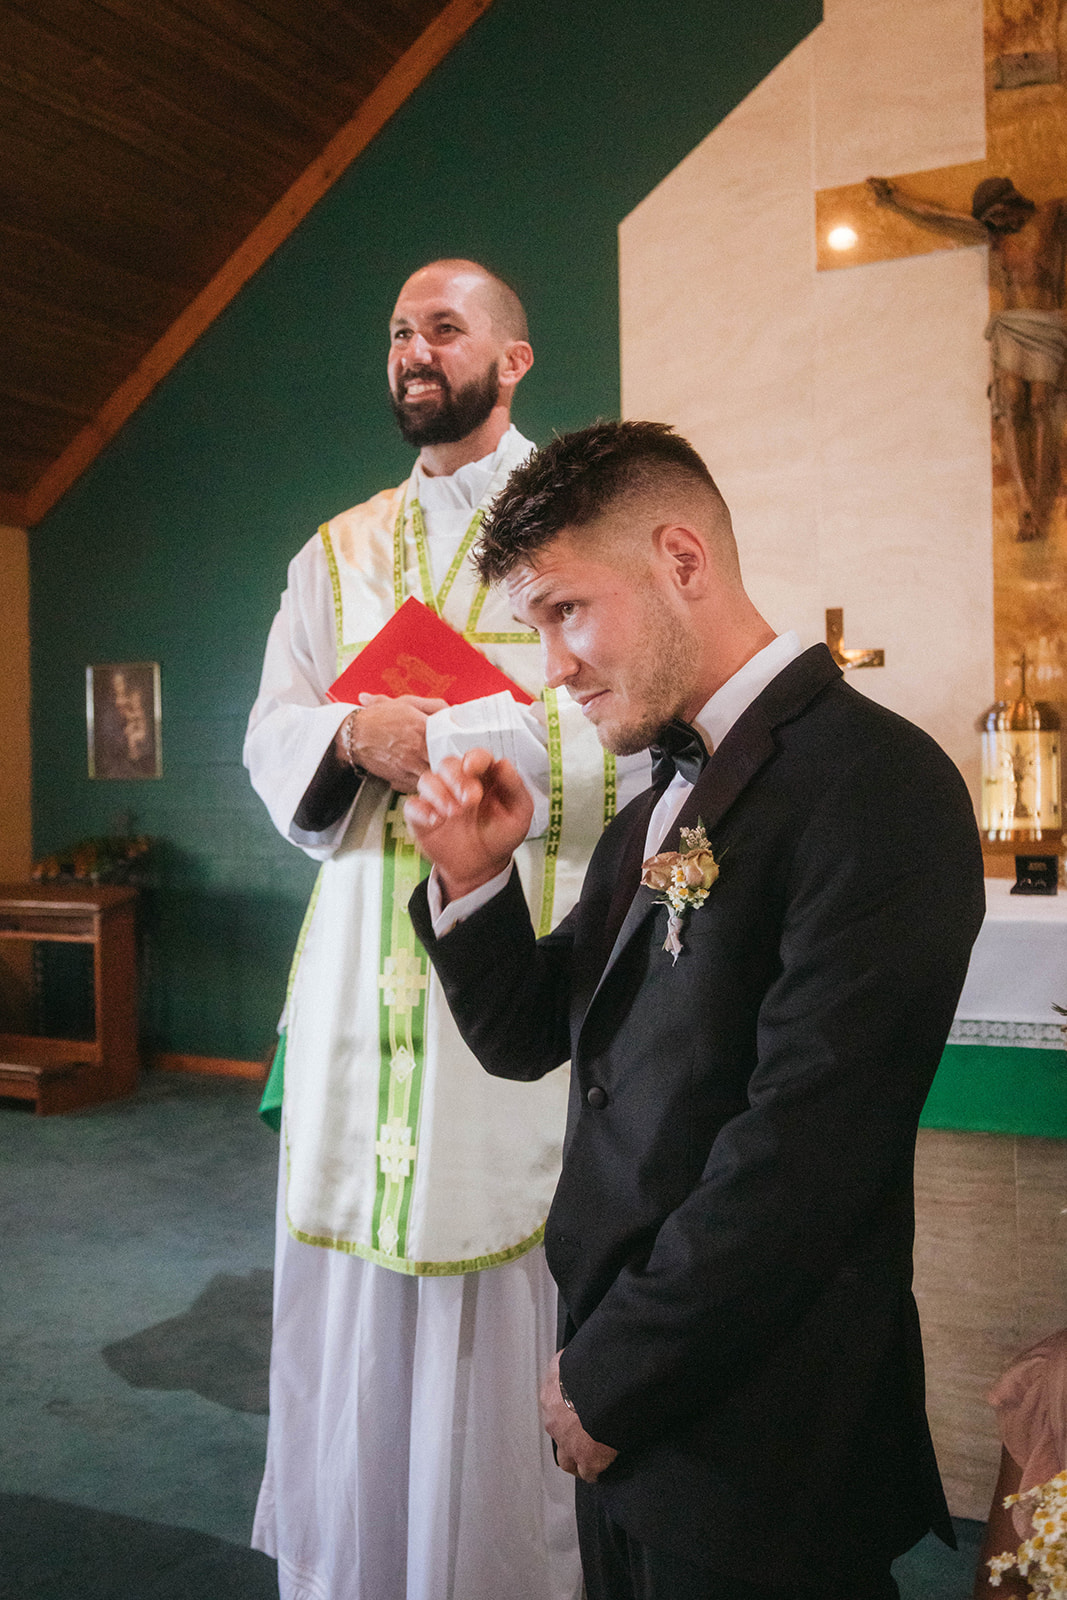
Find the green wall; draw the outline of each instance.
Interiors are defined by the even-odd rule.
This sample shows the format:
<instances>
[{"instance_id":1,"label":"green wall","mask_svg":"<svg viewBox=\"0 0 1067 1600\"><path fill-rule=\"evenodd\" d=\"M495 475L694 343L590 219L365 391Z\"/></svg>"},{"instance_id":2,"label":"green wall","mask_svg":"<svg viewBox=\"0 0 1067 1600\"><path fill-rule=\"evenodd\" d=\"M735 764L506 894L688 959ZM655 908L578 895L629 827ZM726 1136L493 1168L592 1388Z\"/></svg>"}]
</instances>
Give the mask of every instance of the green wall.
<instances>
[{"instance_id":1,"label":"green wall","mask_svg":"<svg viewBox=\"0 0 1067 1600\"><path fill-rule=\"evenodd\" d=\"M528 309L538 362L520 391L515 420L535 440L618 411L617 223L821 20L819 0L598 0L498 0L135 416L104 455L31 537L35 850L40 854L125 821L164 840L152 902L145 1026L153 1048L236 1057L263 1055L281 1004L287 965L315 868L276 835L239 762L244 728L287 561L324 518L406 475L411 456L395 435L384 397L385 326L398 286L410 270L438 254L482 257L518 284ZM87 662L157 659L162 665L164 779L155 783L92 782L86 777L83 676ZM678 337L687 338L686 307L679 306Z\"/></svg>"}]
</instances>

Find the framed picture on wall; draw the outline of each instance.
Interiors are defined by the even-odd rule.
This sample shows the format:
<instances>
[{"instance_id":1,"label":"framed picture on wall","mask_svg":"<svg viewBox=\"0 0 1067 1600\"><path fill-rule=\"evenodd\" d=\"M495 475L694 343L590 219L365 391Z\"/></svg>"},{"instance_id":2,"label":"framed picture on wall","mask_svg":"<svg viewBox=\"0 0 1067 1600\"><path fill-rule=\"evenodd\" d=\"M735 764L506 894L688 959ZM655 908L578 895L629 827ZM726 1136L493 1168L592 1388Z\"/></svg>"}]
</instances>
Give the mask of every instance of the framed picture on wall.
<instances>
[{"instance_id":1,"label":"framed picture on wall","mask_svg":"<svg viewBox=\"0 0 1067 1600\"><path fill-rule=\"evenodd\" d=\"M154 779L162 777L160 668L157 662L95 664L86 667L86 705L88 748L88 770L90 778L111 780Z\"/></svg>"}]
</instances>

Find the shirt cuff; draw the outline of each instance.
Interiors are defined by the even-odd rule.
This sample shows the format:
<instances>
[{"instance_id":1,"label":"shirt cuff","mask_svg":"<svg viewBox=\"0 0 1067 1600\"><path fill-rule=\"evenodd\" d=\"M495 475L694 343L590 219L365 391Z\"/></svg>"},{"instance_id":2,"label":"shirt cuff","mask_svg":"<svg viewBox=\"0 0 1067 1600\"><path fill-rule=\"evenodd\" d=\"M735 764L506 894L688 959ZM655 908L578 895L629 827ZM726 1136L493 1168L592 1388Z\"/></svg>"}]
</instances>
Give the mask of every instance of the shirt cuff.
<instances>
[{"instance_id":1,"label":"shirt cuff","mask_svg":"<svg viewBox=\"0 0 1067 1600\"><path fill-rule=\"evenodd\" d=\"M506 887L511 875L513 864L509 863L507 867L493 878L475 889L443 906L443 896L437 869L432 870L427 886L427 899L435 938L441 939L459 923L467 919L502 891Z\"/></svg>"}]
</instances>

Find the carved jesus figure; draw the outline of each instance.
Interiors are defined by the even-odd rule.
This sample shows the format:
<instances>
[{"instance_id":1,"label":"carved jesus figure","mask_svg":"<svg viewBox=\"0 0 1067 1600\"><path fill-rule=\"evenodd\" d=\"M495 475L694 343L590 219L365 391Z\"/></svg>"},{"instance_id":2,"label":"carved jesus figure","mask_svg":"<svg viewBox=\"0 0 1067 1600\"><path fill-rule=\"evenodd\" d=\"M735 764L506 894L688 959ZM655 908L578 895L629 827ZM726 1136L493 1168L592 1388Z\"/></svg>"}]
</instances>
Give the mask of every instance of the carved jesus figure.
<instances>
[{"instance_id":1,"label":"carved jesus figure","mask_svg":"<svg viewBox=\"0 0 1067 1600\"><path fill-rule=\"evenodd\" d=\"M887 179L872 177L867 181L877 203L961 241L988 243L991 279L1000 296L1001 308L992 315L985 333L991 344L993 379L990 391L992 411L1018 497L1019 519L1017 538L1022 541L1045 537L1059 486L1059 400L1067 363L1067 320L1064 277L1067 254L1067 199L1057 198L1038 204L1022 195L1007 176L984 179L974 190L970 216L910 195Z\"/></svg>"}]
</instances>

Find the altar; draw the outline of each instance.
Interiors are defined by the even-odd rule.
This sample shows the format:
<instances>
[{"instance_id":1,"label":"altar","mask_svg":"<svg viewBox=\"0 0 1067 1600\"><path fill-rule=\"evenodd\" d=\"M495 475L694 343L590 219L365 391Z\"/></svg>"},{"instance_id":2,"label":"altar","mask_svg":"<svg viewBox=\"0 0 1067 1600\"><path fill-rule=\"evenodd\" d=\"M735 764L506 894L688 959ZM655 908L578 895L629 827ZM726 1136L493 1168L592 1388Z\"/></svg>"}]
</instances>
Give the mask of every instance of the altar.
<instances>
[{"instance_id":1,"label":"altar","mask_svg":"<svg viewBox=\"0 0 1067 1600\"><path fill-rule=\"evenodd\" d=\"M922 1322L927 1363L927 1404L950 1507L956 1515L983 1519L988 1512L1000 1448L986 1392L1017 1353L1067 1321L1067 1049L1054 1003L1067 1005L1067 896L1012 896L1010 879L986 879L987 913L972 958L948 1045L924 1111L916 1155L916 1293Z\"/></svg>"},{"instance_id":2,"label":"altar","mask_svg":"<svg viewBox=\"0 0 1067 1600\"><path fill-rule=\"evenodd\" d=\"M1009 878L987 878L986 883L986 917L974 950L946 1051L922 1116L923 1127L1067 1137L1067 1054L1064 1031L1067 1019L1054 1012L1055 1003L1067 1008L1067 891L1053 896L1013 896Z\"/></svg>"}]
</instances>

